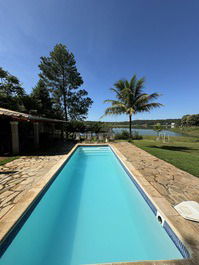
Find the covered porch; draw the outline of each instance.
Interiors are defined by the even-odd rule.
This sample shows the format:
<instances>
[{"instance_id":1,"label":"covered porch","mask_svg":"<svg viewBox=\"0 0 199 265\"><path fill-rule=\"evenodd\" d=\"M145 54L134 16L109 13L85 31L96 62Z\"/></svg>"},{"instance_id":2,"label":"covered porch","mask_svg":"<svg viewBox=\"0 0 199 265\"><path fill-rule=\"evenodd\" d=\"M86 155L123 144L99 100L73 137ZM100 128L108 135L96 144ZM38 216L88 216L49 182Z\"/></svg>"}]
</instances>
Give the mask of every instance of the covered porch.
<instances>
[{"instance_id":1,"label":"covered porch","mask_svg":"<svg viewBox=\"0 0 199 265\"><path fill-rule=\"evenodd\" d=\"M37 150L43 143L48 144L48 141L52 141L54 139L59 139L64 138L64 125L67 121L55 119L51 119L18 112L2 108L0 108L0 129L1 127L0 134L0 154L2 155L11 154L16 155L22 152L25 152L31 150Z\"/></svg>"}]
</instances>

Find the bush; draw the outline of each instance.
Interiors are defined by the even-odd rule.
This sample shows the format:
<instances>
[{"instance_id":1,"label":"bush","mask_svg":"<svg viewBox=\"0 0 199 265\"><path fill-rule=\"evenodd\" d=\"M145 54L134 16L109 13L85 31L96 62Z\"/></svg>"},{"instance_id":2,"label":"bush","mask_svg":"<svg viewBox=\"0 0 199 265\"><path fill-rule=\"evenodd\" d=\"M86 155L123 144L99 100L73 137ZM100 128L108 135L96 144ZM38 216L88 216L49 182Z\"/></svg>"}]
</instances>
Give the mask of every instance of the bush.
<instances>
[{"instance_id":1,"label":"bush","mask_svg":"<svg viewBox=\"0 0 199 265\"><path fill-rule=\"evenodd\" d=\"M106 126L104 122L87 122L85 123L86 125L87 132L88 131L95 133L103 132L107 132L108 130L106 127Z\"/></svg>"},{"instance_id":2,"label":"bush","mask_svg":"<svg viewBox=\"0 0 199 265\"><path fill-rule=\"evenodd\" d=\"M199 114L194 114L192 115L184 115L181 120L181 125L184 126L199 126Z\"/></svg>"},{"instance_id":3,"label":"bush","mask_svg":"<svg viewBox=\"0 0 199 265\"><path fill-rule=\"evenodd\" d=\"M65 124L65 130L69 133L73 133L77 132L84 133L86 129L85 123L83 121L79 121L73 120L74 121L70 121Z\"/></svg>"},{"instance_id":4,"label":"bush","mask_svg":"<svg viewBox=\"0 0 199 265\"><path fill-rule=\"evenodd\" d=\"M123 139L121 140L126 140L130 138L129 132L124 130L125 131L123 131L120 133L115 135L115 139L118 140Z\"/></svg>"},{"instance_id":5,"label":"bush","mask_svg":"<svg viewBox=\"0 0 199 265\"><path fill-rule=\"evenodd\" d=\"M139 140L144 138L136 131L133 131L132 134L131 138L130 135L128 131L124 130L125 131L120 132L122 133L116 134L115 139L118 140Z\"/></svg>"},{"instance_id":6,"label":"bush","mask_svg":"<svg viewBox=\"0 0 199 265\"><path fill-rule=\"evenodd\" d=\"M141 135L136 131L134 133L133 131L132 139L135 140L139 140L143 139L143 136Z\"/></svg>"}]
</instances>

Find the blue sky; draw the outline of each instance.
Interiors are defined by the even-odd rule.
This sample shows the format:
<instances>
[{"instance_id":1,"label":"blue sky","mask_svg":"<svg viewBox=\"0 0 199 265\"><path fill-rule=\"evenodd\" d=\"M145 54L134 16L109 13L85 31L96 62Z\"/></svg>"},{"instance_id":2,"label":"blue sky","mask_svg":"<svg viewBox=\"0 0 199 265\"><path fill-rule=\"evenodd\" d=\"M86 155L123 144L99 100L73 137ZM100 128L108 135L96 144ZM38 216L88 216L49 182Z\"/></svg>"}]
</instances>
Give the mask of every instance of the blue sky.
<instances>
[{"instance_id":1,"label":"blue sky","mask_svg":"<svg viewBox=\"0 0 199 265\"><path fill-rule=\"evenodd\" d=\"M47 56L56 43L63 43L74 53L78 69L84 80L83 88L87 90L94 103L89 113L88 120L98 120L103 113L106 106L102 100L114 97L109 89L114 82L122 78L129 78L135 73L140 77L145 76L147 93L157 92L162 94L159 101L165 105L163 108L154 110L150 113L136 114L136 119L178 118L185 114L199 113L199 0L91 0L36 0L32 1L24 0L7 0L0 3L0 66L19 78L28 93L35 85L38 79L40 56ZM114 121L127 120L126 116L118 116L104 119Z\"/></svg>"}]
</instances>

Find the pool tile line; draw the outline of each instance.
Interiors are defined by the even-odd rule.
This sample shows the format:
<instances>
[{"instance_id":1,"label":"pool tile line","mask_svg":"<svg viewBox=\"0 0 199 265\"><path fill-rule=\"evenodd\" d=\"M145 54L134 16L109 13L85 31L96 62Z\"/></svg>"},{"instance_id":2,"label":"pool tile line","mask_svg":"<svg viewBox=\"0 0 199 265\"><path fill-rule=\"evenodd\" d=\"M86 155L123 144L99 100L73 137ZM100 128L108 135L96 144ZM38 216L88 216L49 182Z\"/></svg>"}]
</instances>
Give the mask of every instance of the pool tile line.
<instances>
[{"instance_id":1,"label":"pool tile line","mask_svg":"<svg viewBox=\"0 0 199 265\"><path fill-rule=\"evenodd\" d=\"M190 255L188 251L184 245L179 239L173 231L165 219L164 225L163 223L163 227L166 231L169 236L172 240L176 246L180 251L183 256L183 257L188 258L190 258Z\"/></svg>"},{"instance_id":2,"label":"pool tile line","mask_svg":"<svg viewBox=\"0 0 199 265\"><path fill-rule=\"evenodd\" d=\"M142 188L140 184L136 181L135 177L126 166L119 156L118 155L119 151L116 152L115 147L109 145L115 156L127 174L130 178L133 183L139 191L142 196L156 217L157 213L157 209L156 207L149 198L145 191ZM186 247L185 246L171 228L167 221L165 220L163 225L163 227L171 239L182 255L185 259L191 258L190 257L190 255ZM164 218L164 219L166 219L165 215Z\"/></svg>"}]
</instances>

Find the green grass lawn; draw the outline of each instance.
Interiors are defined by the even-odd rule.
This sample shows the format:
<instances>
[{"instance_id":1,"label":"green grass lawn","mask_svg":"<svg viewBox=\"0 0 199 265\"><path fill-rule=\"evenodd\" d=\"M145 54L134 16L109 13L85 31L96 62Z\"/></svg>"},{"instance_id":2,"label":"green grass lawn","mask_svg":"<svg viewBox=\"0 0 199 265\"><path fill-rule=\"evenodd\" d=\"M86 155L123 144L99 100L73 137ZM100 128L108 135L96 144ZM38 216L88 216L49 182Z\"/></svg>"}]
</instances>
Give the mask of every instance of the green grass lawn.
<instances>
[{"instance_id":1,"label":"green grass lawn","mask_svg":"<svg viewBox=\"0 0 199 265\"><path fill-rule=\"evenodd\" d=\"M181 127L177 128L171 129L172 131L182 133L186 135L195 137L199 137L199 126L194 126L196 127L187 127L179 128Z\"/></svg>"},{"instance_id":2,"label":"green grass lawn","mask_svg":"<svg viewBox=\"0 0 199 265\"><path fill-rule=\"evenodd\" d=\"M163 143L159 141L156 141L148 136L147 139L139 140L134 140L133 143L138 147L146 151L155 156L172 164L177 167L194 175L198 177L199 177L199 141L197 138L189 137L171 137L171 139L169 143Z\"/></svg>"},{"instance_id":3,"label":"green grass lawn","mask_svg":"<svg viewBox=\"0 0 199 265\"><path fill-rule=\"evenodd\" d=\"M21 156L15 156L13 157L8 157L4 159L0 160L0 166L5 165L7 163L19 158Z\"/></svg>"}]
</instances>

